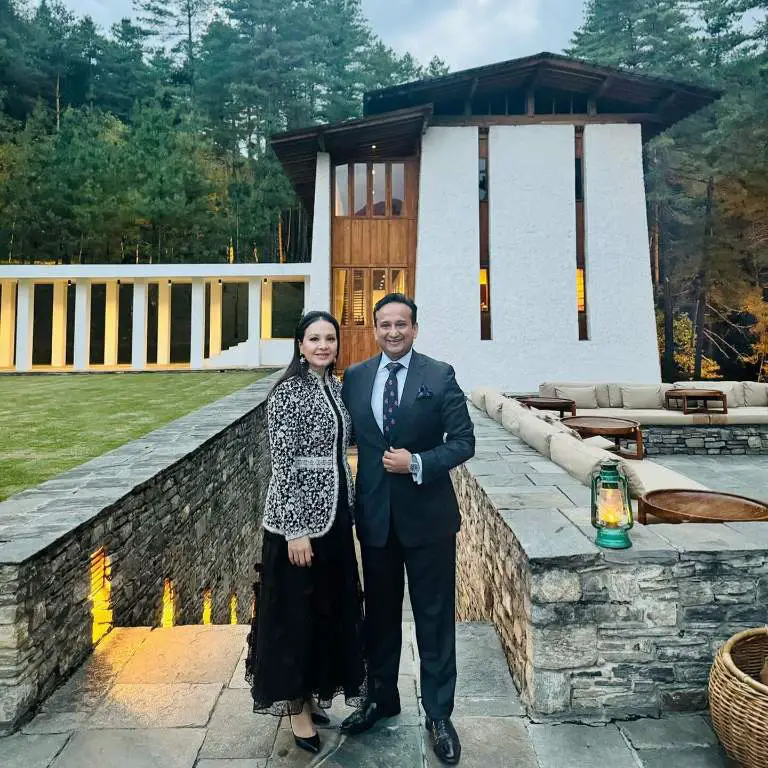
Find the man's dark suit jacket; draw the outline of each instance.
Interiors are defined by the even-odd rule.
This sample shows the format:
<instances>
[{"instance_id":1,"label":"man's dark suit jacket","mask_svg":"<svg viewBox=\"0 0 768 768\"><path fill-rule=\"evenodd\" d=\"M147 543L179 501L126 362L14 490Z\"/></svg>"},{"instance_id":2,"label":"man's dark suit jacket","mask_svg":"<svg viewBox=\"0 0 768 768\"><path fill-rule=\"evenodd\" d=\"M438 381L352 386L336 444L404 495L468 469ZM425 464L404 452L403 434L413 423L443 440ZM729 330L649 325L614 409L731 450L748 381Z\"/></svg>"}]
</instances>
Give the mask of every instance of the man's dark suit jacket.
<instances>
[{"instance_id":1,"label":"man's dark suit jacket","mask_svg":"<svg viewBox=\"0 0 768 768\"><path fill-rule=\"evenodd\" d=\"M372 390L381 359L380 355L347 369L344 376L342 398L352 418L358 450L355 517L358 538L364 546L382 547L386 545L390 529L390 513L399 540L405 546L419 546L458 532L460 525L460 514L449 471L472 457L475 449L474 432L464 394L457 384L452 366L413 351L396 418L396 424L389 436L389 448L403 448L420 455L423 469L422 484L418 485L409 474L387 474L381 462L388 445L375 419L371 404Z\"/></svg>"}]
</instances>

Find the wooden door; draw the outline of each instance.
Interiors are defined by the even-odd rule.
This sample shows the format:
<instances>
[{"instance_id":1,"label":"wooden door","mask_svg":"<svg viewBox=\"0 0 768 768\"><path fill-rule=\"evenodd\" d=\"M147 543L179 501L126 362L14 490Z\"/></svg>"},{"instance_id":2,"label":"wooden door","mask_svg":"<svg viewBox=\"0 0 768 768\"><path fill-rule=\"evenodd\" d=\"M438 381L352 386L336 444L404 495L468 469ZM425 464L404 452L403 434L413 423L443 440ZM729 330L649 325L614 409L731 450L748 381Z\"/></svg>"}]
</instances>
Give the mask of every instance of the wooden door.
<instances>
[{"instance_id":1,"label":"wooden door","mask_svg":"<svg viewBox=\"0 0 768 768\"><path fill-rule=\"evenodd\" d=\"M388 292L400 292L413 296L417 225L417 160L410 159L337 165L334 170L334 214L332 232L332 310L341 327L341 346L337 369L342 371L351 364L367 359L378 352L373 331L373 305Z\"/></svg>"}]
</instances>

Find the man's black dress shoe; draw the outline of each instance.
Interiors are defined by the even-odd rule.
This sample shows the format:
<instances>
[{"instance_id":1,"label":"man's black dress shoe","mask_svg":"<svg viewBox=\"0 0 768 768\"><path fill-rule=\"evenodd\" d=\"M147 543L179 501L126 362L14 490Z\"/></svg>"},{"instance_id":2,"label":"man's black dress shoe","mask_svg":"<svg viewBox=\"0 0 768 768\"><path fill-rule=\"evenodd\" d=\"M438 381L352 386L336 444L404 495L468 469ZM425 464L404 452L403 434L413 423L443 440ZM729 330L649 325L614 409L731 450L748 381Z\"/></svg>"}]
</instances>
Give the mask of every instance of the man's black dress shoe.
<instances>
[{"instance_id":1,"label":"man's black dress shoe","mask_svg":"<svg viewBox=\"0 0 768 768\"><path fill-rule=\"evenodd\" d=\"M356 735L364 732L370 729L378 720L398 715L401 711L399 702L387 706L381 705L374 701L370 700L365 702L356 710L343 721L340 727L340 731L347 735Z\"/></svg>"},{"instance_id":2,"label":"man's black dress shoe","mask_svg":"<svg viewBox=\"0 0 768 768\"><path fill-rule=\"evenodd\" d=\"M459 738L449 718L434 720L434 721L427 717L425 721L426 728L429 732L434 752L440 761L446 764L453 765L458 764L461 754L461 747Z\"/></svg>"}]
</instances>

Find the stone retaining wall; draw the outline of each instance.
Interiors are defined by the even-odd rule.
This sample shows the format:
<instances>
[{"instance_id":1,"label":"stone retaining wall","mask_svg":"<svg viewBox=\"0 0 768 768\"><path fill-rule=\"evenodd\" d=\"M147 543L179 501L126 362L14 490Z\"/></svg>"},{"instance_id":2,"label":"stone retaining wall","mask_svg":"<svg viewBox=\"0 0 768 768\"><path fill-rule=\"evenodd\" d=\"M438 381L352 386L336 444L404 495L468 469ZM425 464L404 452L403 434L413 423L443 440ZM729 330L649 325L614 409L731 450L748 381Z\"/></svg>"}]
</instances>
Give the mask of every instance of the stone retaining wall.
<instances>
[{"instance_id":1,"label":"stone retaining wall","mask_svg":"<svg viewBox=\"0 0 768 768\"><path fill-rule=\"evenodd\" d=\"M237 595L237 617L241 624L250 620L254 564L261 554L260 517L270 471L264 404L273 376L186 416L169 425L0 504L0 734L10 732L89 654L93 646L91 556L102 548L111 562L111 604L114 626L161 626L165 579L172 580L176 623L202 623L203 594L210 588L212 623L230 623L230 597Z\"/></svg>"},{"instance_id":2,"label":"stone retaining wall","mask_svg":"<svg viewBox=\"0 0 768 768\"><path fill-rule=\"evenodd\" d=\"M694 426L666 426L654 425L641 427L648 456L677 454L710 455L768 455L768 424L760 425Z\"/></svg>"},{"instance_id":3,"label":"stone retaining wall","mask_svg":"<svg viewBox=\"0 0 768 768\"><path fill-rule=\"evenodd\" d=\"M708 672L718 646L736 632L768 622L768 523L636 526L632 532L633 548L622 551L599 550L594 544L588 509L566 499L566 493L582 505L582 490L554 471L547 477L543 458L534 452L527 457L519 440L489 419L475 415L481 461L473 460L453 474L464 520L458 546L457 603L460 620L491 620L497 628L515 681L533 717L588 721L599 721L705 708ZM564 496L557 508L539 492L549 483ZM537 482L534 491L520 481L527 476Z\"/></svg>"}]
</instances>

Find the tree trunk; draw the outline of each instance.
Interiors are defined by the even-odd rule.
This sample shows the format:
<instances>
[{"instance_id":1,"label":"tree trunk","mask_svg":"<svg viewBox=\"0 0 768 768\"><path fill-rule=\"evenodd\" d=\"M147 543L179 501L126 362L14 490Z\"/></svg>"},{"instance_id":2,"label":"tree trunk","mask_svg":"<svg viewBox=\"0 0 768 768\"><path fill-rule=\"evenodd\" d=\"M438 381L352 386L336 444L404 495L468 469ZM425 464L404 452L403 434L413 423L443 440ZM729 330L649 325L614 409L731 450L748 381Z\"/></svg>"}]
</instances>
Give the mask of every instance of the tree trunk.
<instances>
[{"instance_id":1,"label":"tree trunk","mask_svg":"<svg viewBox=\"0 0 768 768\"><path fill-rule=\"evenodd\" d=\"M669 278L667 277L664 282L664 346L663 379L666 382L671 382L675 380L676 376L674 356L674 312L671 285Z\"/></svg>"},{"instance_id":2,"label":"tree trunk","mask_svg":"<svg viewBox=\"0 0 768 768\"><path fill-rule=\"evenodd\" d=\"M57 71L56 82L55 96L56 104L56 130L57 134L60 130L61 116L60 85L60 75Z\"/></svg>"},{"instance_id":3,"label":"tree trunk","mask_svg":"<svg viewBox=\"0 0 768 768\"><path fill-rule=\"evenodd\" d=\"M712 221L714 186L714 179L710 177L707 183L707 196L705 212L705 218L702 260L697 279L697 301L695 325L695 346L694 379L700 380L702 372L706 301L707 297L706 290L706 275L711 247L712 231Z\"/></svg>"}]
</instances>

